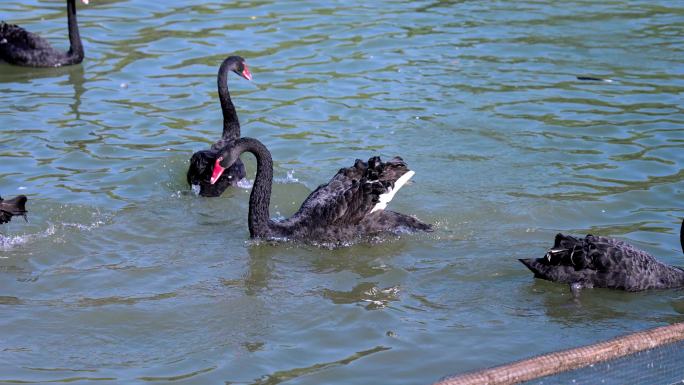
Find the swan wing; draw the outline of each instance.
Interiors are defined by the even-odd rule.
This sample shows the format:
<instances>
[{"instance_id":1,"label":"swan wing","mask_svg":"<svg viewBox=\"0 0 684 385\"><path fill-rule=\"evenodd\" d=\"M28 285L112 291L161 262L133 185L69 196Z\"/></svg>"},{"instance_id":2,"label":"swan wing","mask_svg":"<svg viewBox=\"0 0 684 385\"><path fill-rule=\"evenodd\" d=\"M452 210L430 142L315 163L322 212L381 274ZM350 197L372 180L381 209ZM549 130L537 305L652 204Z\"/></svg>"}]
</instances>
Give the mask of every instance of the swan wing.
<instances>
[{"instance_id":1,"label":"swan wing","mask_svg":"<svg viewBox=\"0 0 684 385\"><path fill-rule=\"evenodd\" d=\"M300 209L293 217L293 219L307 219L313 221L322 226L333 225L346 225L357 224L373 211L383 209L401 186L397 182L403 177L402 185L413 174L401 159L397 157L387 162L382 162L379 157L373 157L367 163L357 159L353 166L340 169L328 184L321 185L305 200Z\"/></svg>"},{"instance_id":2,"label":"swan wing","mask_svg":"<svg viewBox=\"0 0 684 385\"><path fill-rule=\"evenodd\" d=\"M13 24L9 24L2 22L4 23L0 23L0 46L6 45L8 47L13 50L42 50L51 49L49 42L45 39L38 35L27 31L23 28Z\"/></svg>"}]
</instances>

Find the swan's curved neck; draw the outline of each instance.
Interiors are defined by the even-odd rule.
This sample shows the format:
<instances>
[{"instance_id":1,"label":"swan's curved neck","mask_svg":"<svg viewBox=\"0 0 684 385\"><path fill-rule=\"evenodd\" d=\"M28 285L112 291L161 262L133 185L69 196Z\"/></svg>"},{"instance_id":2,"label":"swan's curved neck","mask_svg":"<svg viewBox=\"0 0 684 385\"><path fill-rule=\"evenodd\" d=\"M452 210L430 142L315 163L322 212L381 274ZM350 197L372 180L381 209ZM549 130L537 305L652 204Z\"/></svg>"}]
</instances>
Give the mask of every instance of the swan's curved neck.
<instances>
[{"instance_id":1,"label":"swan's curved neck","mask_svg":"<svg viewBox=\"0 0 684 385\"><path fill-rule=\"evenodd\" d=\"M236 139L240 137L240 126L237 114L229 93L227 81L229 69L231 62L227 60L220 66L217 80L218 90L223 116L223 130L222 139Z\"/></svg>"},{"instance_id":2,"label":"swan's curved neck","mask_svg":"<svg viewBox=\"0 0 684 385\"><path fill-rule=\"evenodd\" d=\"M262 237L267 237L271 235L273 225L270 219L269 210L273 173L273 166L271 154L268 150L262 143L255 139L249 138L241 138L236 141L235 147L240 155L245 152L251 152L256 158L257 168L255 180L250 196L249 206L248 223L251 238Z\"/></svg>"},{"instance_id":3,"label":"swan's curved neck","mask_svg":"<svg viewBox=\"0 0 684 385\"><path fill-rule=\"evenodd\" d=\"M82 61L84 57L84 51L79 31L76 13L76 0L67 0L67 10L68 26L70 45L69 55L74 62L77 63Z\"/></svg>"}]
</instances>

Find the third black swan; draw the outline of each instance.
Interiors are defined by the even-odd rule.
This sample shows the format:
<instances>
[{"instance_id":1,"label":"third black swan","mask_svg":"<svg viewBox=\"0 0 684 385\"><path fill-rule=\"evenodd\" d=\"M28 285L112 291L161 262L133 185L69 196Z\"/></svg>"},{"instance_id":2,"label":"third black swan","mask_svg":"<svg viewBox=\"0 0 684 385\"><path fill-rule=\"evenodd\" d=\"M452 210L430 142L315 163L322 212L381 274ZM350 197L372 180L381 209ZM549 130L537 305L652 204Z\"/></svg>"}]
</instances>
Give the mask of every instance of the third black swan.
<instances>
[{"instance_id":1,"label":"third black swan","mask_svg":"<svg viewBox=\"0 0 684 385\"><path fill-rule=\"evenodd\" d=\"M223 115L223 130L221 138L207 150L202 150L193 154L187 174L187 182L192 186L199 186L199 195L209 197L219 196L230 186L234 186L246 176L244 165L239 159L214 183L210 183L210 178L212 174L212 169L219 152L230 142L240 137L240 126L238 116L230 96L227 83L228 71L231 71L248 80L253 79L244 59L239 56L230 56L224 60L219 69L217 80L218 92Z\"/></svg>"},{"instance_id":2,"label":"third black swan","mask_svg":"<svg viewBox=\"0 0 684 385\"><path fill-rule=\"evenodd\" d=\"M211 181L216 181L224 170L238 160L240 155L245 152L250 152L256 157L257 167L256 175L249 202L248 226L251 238L284 239L310 242L335 243L348 241L360 237L389 232L394 233L404 231L432 231L431 226L413 217L384 209L397 191L414 174L398 156L387 162L382 162L379 157L372 158L366 163L358 159L352 167L342 169L326 184L320 186L308 196L298 211L291 217L281 221L270 220L269 209L272 184L273 168L271 154L260 141L250 138L241 138L227 145L216 160Z\"/></svg>"},{"instance_id":3,"label":"third black swan","mask_svg":"<svg viewBox=\"0 0 684 385\"><path fill-rule=\"evenodd\" d=\"M582 239L560 234L556 235L554 245L543 258L519 260L534 273L535 277L551 281L570 284L575 295L582 288L597 287L619 289L627 291L639 291L649 289L664 289L684 286L684 269L664 264L649 254L623 241L600 236L588 235ZM684 220L680 229L680 244L684 252Z\"/></svg>"},{"instance_id":4,"label":"third black swan","mask_svg":"<svg viewBox=\"0 0 684 385\"><path fill-rule=\"evenodd\" d=\"M77 21L75 0L67 0L67 13L70 49L65 52L54 49L47 40L16 25L0 22L0 59L14 65L34 67L56 67L81 63L84 57L84 51L79 32ZM89 0L82 0L83 4L88 4Z\"/></svg>"},{"instance_id":5,"label":"third black swan","mask_svg":"<svg viewBox=\"0 0 684 385\"><path fill-rule=\"evenodd\" d=\"M23 216L26 220L26 212L25 206L27 199L27 197L23 195L20 195L14 198L5 200L0 196L0 224L6 223L10 222L13 216Z\"/></svg>"}]
</instances>

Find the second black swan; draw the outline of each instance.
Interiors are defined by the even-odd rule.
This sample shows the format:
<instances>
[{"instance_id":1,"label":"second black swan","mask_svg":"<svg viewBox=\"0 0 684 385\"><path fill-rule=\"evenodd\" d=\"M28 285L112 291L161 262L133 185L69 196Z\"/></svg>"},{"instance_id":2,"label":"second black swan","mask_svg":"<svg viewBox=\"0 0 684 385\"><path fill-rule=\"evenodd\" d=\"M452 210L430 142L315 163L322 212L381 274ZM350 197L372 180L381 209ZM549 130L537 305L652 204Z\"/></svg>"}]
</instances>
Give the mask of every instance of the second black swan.
<instances>
[{"instance_id":1,"label":"second black swan","mask_svg":"<svg viewBox=\"0 0 684 385\"><path fill-rule=\"evenodd\" d=\"M230 56L224 60L219 69L217 80L218 92L223 115L223 129L221 138L208 149L195 152L191 158L189 168L187 172L187 181L190 186L199 186L199 195L209 197L218 197L230 186L234 186L246 176L244 165L239 159L214 183L210 183L212 169L219 152L230 142L240 137L240 123L229 93L227 82L228 72L231 71L248 80L252 80L252 76L244 59L239 56Z\"/></svg>"},{"instance_id":2,"label":"second black swan","mask_svg":"<svg viewBox=\"0 0 684 385\"><path fill-rule=\"evenodd\" d=\"M269 210L273 173L273 166L270 152L260 141L250 138L241 138L227 145L215 162L211 182L216 181L224 170L238 160L240 155L245 152L250 152L256 157L257 167L256 175L249 202L248 226L251 238L282 239L319 243L336 243L348 241L360 237L389 232L394 233L405 231L432 231L432 226L410 216L384 209L396 192L410 179L414 172L409 170L401 158L396 157L387 162L382 162L379 157L372 157L367 163L357 159L352 167L342 169L326 184L321 185L307 197L298 211L291 217L281 221L270 220Z\"/></svg>"},{"instance_id":3,"label":"second black swan","mask_svg":"<svg viewBox=\"0 0 684 385\"><path fill-rule=\"evenodd\" d=\"M570 284L573 293L577 294L580 289L596 287L619 289L627 291L639 291L649 289L664 289L684 286L684 269L664 264L649 254L623 241L600 236L588 235L582 239L560 234L556 235L553 247L549 249L543 258L519 260L534 273L535 277L551 281ZM684 252L684 220L680 229L680 244Z\"/></svg>"},{"instance_id":4,"label":"second black swan","mask_svg":"<svg viewBox=\"0 0 684 385\"><path fill-rule=\"evenodd\" d=\"M66 0L70 49L66 52L54 49L47 40L16 25L0 22L0 59L14 65L34 67L56 67L81 63L84 57L84 51L79 32L77 21L75 0ZM88 4L90 0L82 0L83 4Z\"/></svg>"},{"instance_id":5,"label":"second black swan","mask_svg":"<svg viewBox=\"0 0 684 385\"><path fill-rule=\"evenodd\" d=\"M26 212L25 205L27 201L27 197L23 195L20 195L14 198L5 200L0 196L0 224L6 223L10 222L13 216L23 216L26 220Z\"/></svg>"}]
</instances>

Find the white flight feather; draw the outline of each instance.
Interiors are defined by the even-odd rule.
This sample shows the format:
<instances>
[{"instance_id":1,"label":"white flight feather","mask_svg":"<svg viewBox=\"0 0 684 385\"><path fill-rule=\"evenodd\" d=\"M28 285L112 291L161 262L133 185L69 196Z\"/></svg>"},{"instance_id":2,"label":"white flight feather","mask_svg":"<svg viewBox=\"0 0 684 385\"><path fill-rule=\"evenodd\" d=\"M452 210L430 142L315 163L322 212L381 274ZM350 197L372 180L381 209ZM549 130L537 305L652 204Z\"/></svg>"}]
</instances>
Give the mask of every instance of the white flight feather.
<instances>
[{"instance_id":1,"label":"white flight feather","mask_svg":"<svg viewBox=\"0 0 684 385\"><path fill-rule=\"evenodd\" d=\"M378 210L384 210L387 206L387 205L393 198L396 193L415 173L414 171L410 170L404 174L394 183L394 187L390 188L388 192L380 195L379 197L379 201L373 208L370 213L372 213Z\"/></svg>"}]
</instances>

